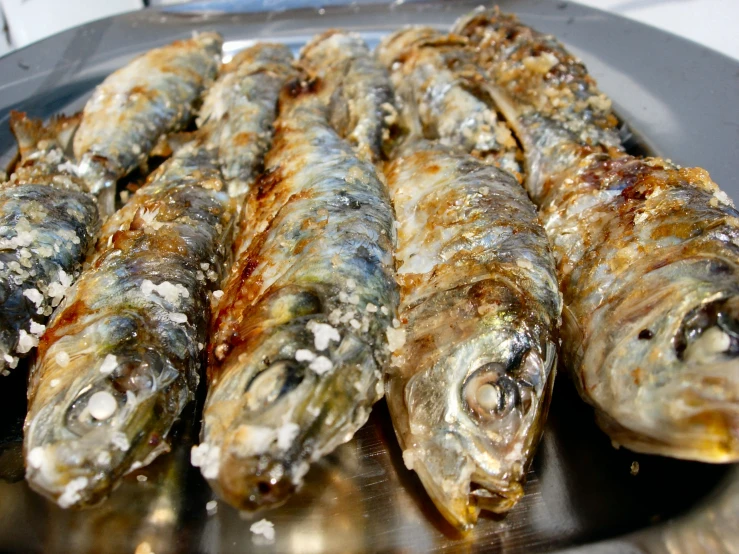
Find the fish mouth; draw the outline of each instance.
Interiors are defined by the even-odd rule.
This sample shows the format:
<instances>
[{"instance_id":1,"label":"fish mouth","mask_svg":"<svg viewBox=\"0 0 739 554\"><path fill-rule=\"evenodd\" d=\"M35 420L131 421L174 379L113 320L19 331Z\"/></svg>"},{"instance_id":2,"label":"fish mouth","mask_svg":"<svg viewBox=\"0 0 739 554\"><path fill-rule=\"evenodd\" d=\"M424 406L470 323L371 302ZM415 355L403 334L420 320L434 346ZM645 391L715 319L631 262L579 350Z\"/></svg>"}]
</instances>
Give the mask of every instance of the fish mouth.
<instances>
[{"instance_id":1,"label":"fish mouth","mask_svg":"<svg viewBox=\"0 0 739 554\"><path fill-rule=\"evenodd\" d=\"M244 459L232 454L226 454L222 460L217 480L212 481L211 484L225 501L241 511L254 513L278 507L284 503L297 489L296 481L289 469L290 465L284 461L262 457Z\"/></svg>"}]
</instances>

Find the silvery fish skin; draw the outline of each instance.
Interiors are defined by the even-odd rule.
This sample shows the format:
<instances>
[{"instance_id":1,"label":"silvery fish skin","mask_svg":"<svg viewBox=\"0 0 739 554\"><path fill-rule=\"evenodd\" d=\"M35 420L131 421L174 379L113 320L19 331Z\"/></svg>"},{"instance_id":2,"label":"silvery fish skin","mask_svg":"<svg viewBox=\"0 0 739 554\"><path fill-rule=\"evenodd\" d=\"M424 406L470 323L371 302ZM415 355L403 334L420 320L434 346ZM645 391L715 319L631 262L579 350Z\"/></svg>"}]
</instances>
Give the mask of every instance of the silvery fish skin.
<instances>
[{"instance_id":1,"label":"silvery fish skin","mask_svg":"<svg viewBox=\"0 0 739 554\"><path fill-rule=\"evenodd\" d=\"M64 151L71 134L77 126L78 118L58 118L45 127L38 121L29 119L23 114L12 112L11 127L19 144L20 160L9 182L0 185L0 371L4 374L18 364L19 358L28 355L36 346L50 314L63 298L67 288L80 272L84 257L94 244L99 227L96 199L86 191L84 184L75 174Z\"/></svg>"},{"instance_id":2,"label":"silvery fish skin","mask_svg":"<svg viewBox=\"0 0 739 554\"><path fill-rule=\"evenodd\" d=\"M312 77L321 80L324 84L318 94L328 95L330 104L330 123L339 135L350 143L359 157L377 164L390 141L390 130L396 116L393 91L386 69L375 60L365 42L359 35L336 30L329 30L311 41L301 50L300 63Z\"/></svg>"},{"instance_id":3,"label":"silvery fish skin","mask_svg":"<svg viewBox=\"0 0 739 554\"><path fill-rule=\"evenodd\" d=\"M392 81L400 101L415 106L421 126L421 133L424 138L457 148L493 163L512 173L521 181L521 169L518 159L520 152L508 126L498 118L494 102L488 93L484 72L477 66L473 53L468 47L466 39L425 27L410 27L399 30L383 39L377 49L378 58L391 72Z\"/></svg>"},{"instance_id":4,"label":"silvery fish skin","mask_svg":"<svg viewBox=\"0 0 739 554\"><path fill-rule=\"evenodd\" d=\"M220 59L222 37L215 33L202 33L190 39L178 41L146 52L109 76L96 88L84 109L82 121L74 139L74 152L79 164L79 174L86 180L91 191L100 194L101 207L106 216L112 213L115 182L143 163L161 136L185 126L193 114L194 106L203 91L215 77Z\"/></svg>"},{"instance_id":5,"label":"silvery fish skin","mask_svg":"<svg viewBox=\"0 0 739 554\"><path fill-rule=\"evenodd\" d=\"M221 69L218 79L210 88L205 98L197 120L198 126L208 132L212 144L218 147L221 166L224 177L227 181L229 194L234 197L245 195L257 175L265 154L271 142L273 123L276 117L278 95L282 85L289 79L298 75L292 66L293 57L291 51L284 45L262 43L237 53L232 60Z\"/></svg>"},{"instance_id":6,"label":"silvery fish skin","mask_svg":"<svg viewBox=\"0 0 739 554\"><path fill-rule=\"evenodd\" d=\"M730 200L701 168L680 168L663 159L628 157L617 142L609 100L599 93L585 69L551 37L544 36L493 10L474 13L456 26L479 46L479 56L489 71L502 110L514 126L526 151L529 192L540 206L540 213L554 248L565 304L562 355L583 398L594 406L598 423L615 443L637 451L708 462L739 461L739 217ZM557 99L544 107L533 101L537 98Z\"/></svg>"},{"instance_id":7,"label":"silvery fish skin","mask_svg":"<svg viewBox=\"0 0 739 554\"><path fill-rule=\"evenodd\" d=\"M401 302L392 364L387 371L386 397L407 467L417 472L434 503L449 522L463 530L471 528L481 508L501 513L510 509L523 494L522 483L543 428L555 375L555 332L561 308L552 255L532 204L512 174L439 144L419 142L407 147L388 167L386 173L399 224L396 260Z\"/></svg>"},{"instance_id":8,"label":"silvery fish skin","mask_svg":"<svg viewBox=\"0 0 739 554\"><path fill-rule=\"evenodd\" d=\"M250 221L215 315L209 347L209 390L204 411L203 443L193 450L192 459L221 497L241 510L255 511L283 503L300 484L311 464L349 439L366 421L373 403L382 396L381 371L388 359L386 331L398 302L393 275L393 216L387 192L372 164L359 158L353 147L330 126L329 100L335 91L321 88L334 86L320 79L293 83L284 92L273 145L265 160L266 171L250 191L245 207L245 221ZM371 145L360 140L357 149L370 156Z\"/></svg>"},{"instance_id":9,"label":"silvery fish skin","mask_svg":"<svg viewBox=\"0 0 739 554\"><path fill-rule=\"evenodd\" d=\"M24 448L28 481L34 489L64 507L87 507L104 499L123 474L148 463L168 447L165 441L171 426L196 390L210 312L209 292L216 288L229 248L235 210L220 172L215 149L204 147L203 140L196 140L182 147L154 173L125 206L105 223L91 265L70 289L40 341L37 360L30 374L29 409L25 425Z\"/></svg>"}]
</instances>

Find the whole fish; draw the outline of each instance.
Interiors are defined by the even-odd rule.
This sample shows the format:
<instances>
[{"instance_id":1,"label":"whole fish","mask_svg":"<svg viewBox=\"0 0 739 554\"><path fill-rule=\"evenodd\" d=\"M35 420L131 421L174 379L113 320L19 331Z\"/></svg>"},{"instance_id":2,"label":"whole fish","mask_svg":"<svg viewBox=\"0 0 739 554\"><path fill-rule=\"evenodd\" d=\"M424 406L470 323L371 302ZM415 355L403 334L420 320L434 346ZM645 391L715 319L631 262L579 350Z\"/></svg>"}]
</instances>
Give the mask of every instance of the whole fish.
<instances>
[{"instance_id":1,"label":"whole fish","mask_svg":"<svg viewBox=\"0 0 739 554\"><path fill-rule=\"evenodd\" d=\"M442 145L422 142L411 145L389 165L386 173L399 224L396 260L401 297L393 360L387 371L386 397L407 468L415 470L438 509L450 523L463 530L472 527L481 509L508 512L523 494L523 480L542 432L555 375L555 333L561 307L552 256L533 205L513 175Z\"/></svg>"},{"instance_id":2,"label":"whole fish","mask_svg":"<svg viewBox=\"0 0 739 554\"><path fill-rule=\"evenodd\" d=\"M301 52L300 63L315 79L325 82L318 92L322 95L328 95L330 104L330 123L339 135L350 143L359 157L377 163L390 143L392 127L396 116L393 91L386 69L375 60L367 45L359 35L336 30L329 30L308 43Z\"/></svg>"},{"instance_id":3,"label":"whole fish","mask_svg":"<svg viewBox=\"0 0 739 554\"><path fill-rule=\"evenodd\" d=\"M78 170L92 192L100 194L101 211L107 216L114 211L115 182L146 161L150 151L164 134L184 127L194 113L194 107L201 94L214 78L220 61L222 37L215 33L202 33L190 39L178 41L146 52L110 75L95 90L85 106L81 123L74 137L74 153L79 165Z\"/></svg>"},{"instance_id":4,"label":"whole fish","mask_svg":"<svg viewBox=\"0 0 739 554\"><path fill-rule=\"evenodd\" d=\"M366 128L355 129L357 151L331 125L331 98L337 98L337 81L319 78L295 82L284 91L273 144L265 162L265 172L250 191L245 207L245 237L215 314L209 348L209 390L204 411L202 442L192 453L192 459L219 494L235 507L252 511L279 504L300 485L309 465L351 438L368 417L372 404L382 396L381 370L388 358L386 333L397 304L392 257L393 217L387 192L373 165L357 156L370 157L382 130L365 134ZM378 128L376 102L346 97L358 119ZM382 69L370 64L374 75Z\"/></svg>"},{"instance_id":5,"label":"whole fish","mask_svg":"<svg viewBox=\"0 0 739 554\"><path fill-rule=\"evenodd\" d=\"M261 43L240 52L221 69L218 79L208 91L197 120L198 126L208 132L210 143L218 147L221 167L224 177L228 182L228 190L231 196L240 196L245 194L258 174L265 153L270 145L273 131L272 124L276 118L277 102L281 87L290 78L294 78L297 74L292 65L293 56L289 48L284 45Z\"/></svg>"},{"instance_id":6,"label":"whole fish","mask_svg":"<svg viewBox=\"0 0 739 554\"><path fill-rule=\"evenodd\" d=\"M520 151L508 126L498 118L494 102L488 91L484 72L477 66L473 53L468 47L466 39L425 27L406 27L382 39L377 51L378 59L391 70L391 78L400 102L405 102L415 107L420 123L422 136L476 155L505 169L521 179Z\"/></svg>"},{"instance_id":7,"label":"whole fish","mask_svg":"<svg viewBox=\"0 0 739 554\"><path fill-rule=\"evenodd\" d=\"M168 447L165 441L169 429L197 388L202 347L206 341L209 315L209 291L215 289L228 248L234 211L219 170L216 152L196 140L182 147L150 177L146 185L105 225L91 264L67 293L40 342L37 361L31 371L29 387L29 410L26 421L24 443L28 480L32 488L64 507L92 505L105 498L123 474L146 464Z\"/></svg>"},{"instance_id":8,"label":"whole fish","mask_svg":"<svg viewBox=\"0 0 739 554\"><path fill-rule=\"evenodd\" d=\"M76 175L64 151L80 118L56 118L45 128L40 121L27 119L24 114L13 112L11 116L11 128L19 144L20 160L9 182L0 185L0 373L5 374L34 349L52 311L61 301L67 289L80 272L85 255L92 248L99 226L96 198L86 192L85 184Z\"/></svg>"},{"instance_id":9,"label":"whole fish","mask_svg":"<svg viewBox=\"0 0 739 554\"><path fill-rule=\"evenodd\" d=\"M488 72L497 103L515 129L526 153L527 189L538 205L555 253L564 301L561 353L583 398L594 407L599 424L615 443L637 451L709 462L739 461L739 215L726 195L701 168L681 168L662 158L640 158L626 155L618 139L610 100L600 92L582 64L551 36L544 35L495 10L482 10L462 19L454 28L477 45L479 59Z\"/></svg>"},{"instance_id":10,"label":"whole fish","mask_svg":"<svg viewBox=\"0 0 739 554\"><path fill-rule=\"evenodd\" d=\"M83 275L42 340L42 349L31 377L31 397L25 442L29 481L35 489L56 500L62 507L90 505L104 498L124 473L145 465L168 447L164 441L173 423L198 387L200 362L207 338L211 301L218 302L217 286L230 259L232 233L237 215L237 199L230 199L227 189L235 182L234 192L251 181L268 143L260 136L261 151L249 143L240 162L233 149L241 149L245 137L239 135L249 129L265 131L282 83L291 75L289 50L277 45L259 45L240 53L208 93L203 105L220 108L221 112L204 112L199 130L160 167L124 208L106 222L90 270ZM253 98L258 92L263 99L245 106L245 96ZM220 168L228 168L231 180L224 179ZM231 125L228 113L239 119Z\"/></svg>"}]
</instances>

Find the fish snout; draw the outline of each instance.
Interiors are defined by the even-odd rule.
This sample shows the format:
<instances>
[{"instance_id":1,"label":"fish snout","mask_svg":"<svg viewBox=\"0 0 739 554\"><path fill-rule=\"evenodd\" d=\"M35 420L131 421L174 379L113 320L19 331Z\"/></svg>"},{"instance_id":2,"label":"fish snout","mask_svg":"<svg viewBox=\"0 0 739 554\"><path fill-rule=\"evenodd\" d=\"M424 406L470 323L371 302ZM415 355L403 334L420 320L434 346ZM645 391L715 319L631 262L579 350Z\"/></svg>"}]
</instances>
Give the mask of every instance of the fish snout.
<instances>
[{"instance_id":1,"label":"fish snout","mask_svg":"<svg viewBox=\"0 0 739 554\"><path fill-rule=\"evenodd\" d=\"M233 454L226 453L222 461L218 476L218 481L214 484L222 498L238 509L249 512L255 512L279 506L289 498L297 488L287 464L283 461L265 456L256 456L249 459L244 459Z\"/></svg>"}]
</instances>

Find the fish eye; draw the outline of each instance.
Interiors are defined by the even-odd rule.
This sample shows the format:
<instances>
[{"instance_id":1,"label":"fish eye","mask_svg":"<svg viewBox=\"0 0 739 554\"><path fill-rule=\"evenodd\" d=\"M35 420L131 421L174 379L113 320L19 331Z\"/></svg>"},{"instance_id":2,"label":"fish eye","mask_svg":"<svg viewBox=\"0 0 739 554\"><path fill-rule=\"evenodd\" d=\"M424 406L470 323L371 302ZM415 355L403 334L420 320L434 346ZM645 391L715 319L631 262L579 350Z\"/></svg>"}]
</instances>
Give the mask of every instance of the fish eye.
<instances>
[{"instance_id":1,"label":"fish eye","mask_svg":"<svg viewBox=\"0 0 739 554\"><path fill-rule=\"evenodd\" d=\"M119 392L109 387L101 386L90 386L85 388L69 406L65 415L65 425L68 430L78 436L82 436L96 428L109 424L115 414L122 409L126 402L126 395Z\"/></svg>"},{"instance_id":2,"label":"fish eye","mask_svg":"<svg viewBox=\"0 0 739 554\"><path fill-rule=\"evenodd\" d=\"M293 360L278 360L271 363L269 367L257 374L246 387L248 408L253 411L259 410L268 406L297 387L303 380L305 373L305 367Z\"/></svg>"},{"instance_id":3,"label":"fish eye","mask_svg":"<svg viewBox=\"0 0 739 554\"><path fill-rule=\"evenodd\" d=\"M110 374L116 389L122 391L129 390L133 392L152 390L158 386L168 382L177 375L164 375L164 364L160 355L151 349L147 349L142 352L138 351L129 351L118 354L115 359L115 367Z\"/></svg>"},{"instance_id":4,"label":"fish eye","mask_svg":"<svg viewBox=\"0 0 739 554\"><path fill-rule=\"evenodd\" d=\"M463 400L468 410L473 416L486 420L505 417L516 405L521 404L521 397L516 379L507 374L504 365L499 363L490 363L482 366L467 377L462 389Z\"/></svg>"}]
</instances>

